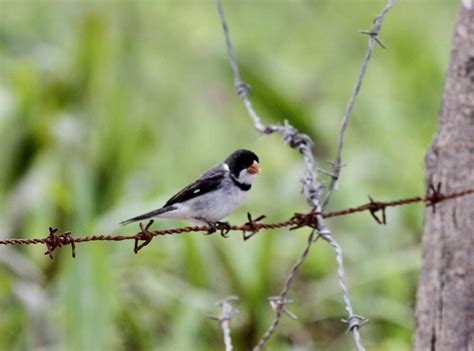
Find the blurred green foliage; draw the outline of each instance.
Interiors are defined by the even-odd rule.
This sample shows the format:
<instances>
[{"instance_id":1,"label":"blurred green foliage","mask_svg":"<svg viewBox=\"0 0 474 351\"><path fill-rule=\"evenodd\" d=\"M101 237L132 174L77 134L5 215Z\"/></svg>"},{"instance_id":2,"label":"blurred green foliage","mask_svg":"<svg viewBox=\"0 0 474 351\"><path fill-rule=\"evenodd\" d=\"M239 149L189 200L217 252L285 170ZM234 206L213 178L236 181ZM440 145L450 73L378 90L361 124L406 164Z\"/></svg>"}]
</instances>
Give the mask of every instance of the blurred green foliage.
<instances>
[{"instance_id":1,"label":"blurred green foliage","mask_svg":"<svg viewBox=\"0 0 474 351\"><path fill-rule=\"evenodd\" d=\"M78 234L136 232L136 226L118 227L117 222L161 205L170 195L238 147L250 148L259 154L263 170L243 208L229 218L232 223L243 223L247 211L268 216L268 221L281 220L307 208L300 194L301 161L297 153L287 148L277 136L264 137L257 135L235 93L222 34L213 1L2 1L0 5L0 229L2 237L44 237L49 225ZM244 243L237 234L224 241L219 235L206 236L196 233L158 238L137 255L132 252L132 242L80 244L77 248L77 259L71 259L68 247L56 252L54 261L43 255L44 247L0 247L0 350L223 350L220 328L207 318L217 300L232 293L240 296L240 315L232 321L234 342L238 351L251 348L274 316L265 299L279 292L289 269L305 246L306 229L294 232L283 231L263 232ZM369 193L378 199L399 198L424 192L423 156L434 131L456 10L455 1L400 0L386 18L381 36L388 50L377 48L348 128L344 158L346 163L332 209L364 203ZM288 120L315 139L318 160L333 159L340 120L366 50L366 40L356 29L368 28L385 1L266 1L223 1L244 80L252 85L255 104L267 123ZM366 213L335 219L329 223L344 250L348 281L356 312L372 320L361 332L368 350L410 350L422 216L420 205L388 210L388 226L380 227ZM339 319L346 316L336 278L334 253L328 245L319 241L302 267L290 295L296 301L290 308L301 318L297 321L284 319L268 350L342 350L354 348ZM161 228L184 224L162 220L154 225Z\"/></svg>"}]
</instances>

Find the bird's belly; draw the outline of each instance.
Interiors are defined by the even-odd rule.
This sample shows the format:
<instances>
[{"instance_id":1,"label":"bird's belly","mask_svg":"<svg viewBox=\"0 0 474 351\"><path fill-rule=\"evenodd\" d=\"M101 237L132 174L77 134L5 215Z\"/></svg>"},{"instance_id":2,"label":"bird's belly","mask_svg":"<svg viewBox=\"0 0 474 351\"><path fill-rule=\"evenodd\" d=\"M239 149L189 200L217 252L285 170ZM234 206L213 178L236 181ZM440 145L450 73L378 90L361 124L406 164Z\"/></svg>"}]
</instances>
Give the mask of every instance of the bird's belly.
<instances>
[{"instance_id":1,"label":"bird's belly","mask_svg":"<svg viewBox=\"0 0 474 351\"><path fill-rule=\"evenodd\" d=\"M220 220L232 213L240 206L244 199L246 194L239 189L235 190L229 190L228 192L218 193L213 192L191 200L184 205L183 206L187 208L187 214L192 218L200 218L210 222L215 222Z\"/></svg>"}]
</instances>

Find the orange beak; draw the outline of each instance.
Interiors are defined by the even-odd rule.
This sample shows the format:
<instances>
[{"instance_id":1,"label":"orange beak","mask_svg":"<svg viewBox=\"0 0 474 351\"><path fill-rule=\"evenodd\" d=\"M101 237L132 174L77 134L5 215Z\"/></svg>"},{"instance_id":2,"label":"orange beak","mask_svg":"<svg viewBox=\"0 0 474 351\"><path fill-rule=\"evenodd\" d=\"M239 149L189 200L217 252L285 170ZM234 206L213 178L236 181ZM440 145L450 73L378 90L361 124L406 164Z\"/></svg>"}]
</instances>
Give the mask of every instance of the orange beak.
<instances>
[{"instance_id":1,"label":"orange beak","mask_svg":"<svg viewBox=\"0 0 474 351\"><path fill-rule=\"evenodd\" d=\"M258 174L260 171L260 166L258 162L254 161L252 165L246 169L249 174Z\"/></svg>"}]
</instances>

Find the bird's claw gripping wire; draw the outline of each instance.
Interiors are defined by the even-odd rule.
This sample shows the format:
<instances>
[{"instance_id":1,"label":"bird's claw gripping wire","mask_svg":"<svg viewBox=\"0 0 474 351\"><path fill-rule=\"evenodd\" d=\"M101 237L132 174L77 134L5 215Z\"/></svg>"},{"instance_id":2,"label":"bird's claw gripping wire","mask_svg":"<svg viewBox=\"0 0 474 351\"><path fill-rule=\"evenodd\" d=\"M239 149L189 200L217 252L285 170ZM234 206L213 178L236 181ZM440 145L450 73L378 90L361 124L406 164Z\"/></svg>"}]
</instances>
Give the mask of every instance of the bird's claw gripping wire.
<instances>
[{"instance_id":1,"label":"bird's claw gripping wire","mask_svg":"<svg viewBox=\"0 0 474 351\"><path fill-rule=\"evenodd\" d=\"M44 254L49 256L53 260L52 252L58 247L62 247L60 246L65 245L71 244L71 253L73 258L75 258L75 245L74 240L71 236L71 232L65 232L61 235L54 235L58 230L57 228L49 227L49 234L45 241L46 246L47 250Z\"/></svg>"},{"instance_id":2,"label":"bird's claw gripping wire","mask_svg":"<svg viewBox=\"0 0 474 351\"><path fill-rule=\"evenodd\" d=\"M227 238L230 231L232 229L230 223L228 222L223 222L219 221L215 223L216 225L216 229L219 230L220 230L220 234L223 238Z\"/></svg>"},{"instance_id":3,"label":"bird's claw gripping wire","mask_svg":"<svg viewBox=\"0 0 474 351\"><path fill-rule=\"evenodd\" d=\"M153 238L153 233L149 231L150 226L154 223L154 220L150 220L146 226L144 227L142 223L140 221L139 225L141 232L136 236L135 240L134 249L134 253L137 254L139 250L150 243ZM139 245L138 242L141 240L145 241Z\"/></svg>"},{"instance_id":4,"label":"bird's claw gripping wire","mask_svg":"<svg viewBox=\"0 0 474 351\"><path fill-rule=\"evenodd\" d=\"M214 233L219 230L222 237L227 238L229 233L232 228L229 222L224 222L218 221L216 222L207 222L209 228L206 233L203 234L205 235L209 235Z\"/></svg>"},{"instance_id":5,"label":"bird's claw gripping wire","mask_svg":"<svg viewBox=\"0 0 474 351\"><path fill-rule=\"evenodd\" d=\"M207 232L203 233L205 235L209 235L215 233L217 231L217 227L215 223L211 222L207 222L209 229L208 228Z\"/></svg>"},{"instance_id":6,"label":"bird's claw gripping wire","mask_svg":"<svg viewBox=\"0 0 474 351\"><path fill-rule=\"evenodd\" d=\"M253 219L251 214L247 212L247 217L248 221L243 226L244 228L242 232L243 236L243 240L245 241L249 239L254 235L257 233L260 228L257 222L261 221L262 220L267 217L264 215L262 215L254 219ZM249 232L248 236L247 232Z\"/></svg>"},{"instance_id":7,"label":"bird's claw gripping wire","mask_svg":"<svg viewBox=\"0 0 474 351\"><path fill-rule=\"evenodd\" d=\"M210 235L214 233L219 229L221 230L221 235L223 234L223 230L221 226L221 228L217 228L221 225L218 224L221 222L206 222L208 226L207 232L203 233L205 235Z\"/></svg>"}]
</instances>

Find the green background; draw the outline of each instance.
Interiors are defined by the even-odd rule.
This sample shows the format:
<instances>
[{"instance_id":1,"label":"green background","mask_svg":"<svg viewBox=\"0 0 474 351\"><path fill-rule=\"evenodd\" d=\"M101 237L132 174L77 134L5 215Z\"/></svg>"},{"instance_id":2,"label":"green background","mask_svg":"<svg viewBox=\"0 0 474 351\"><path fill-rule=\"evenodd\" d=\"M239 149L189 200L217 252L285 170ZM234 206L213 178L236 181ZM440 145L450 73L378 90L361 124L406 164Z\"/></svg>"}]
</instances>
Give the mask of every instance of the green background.
<instances>
[{"instance_id":1,"label":"green background","mask_svg":"<svg viewBox=\"0 0 474 351\"><path fill-rule=\"evenodd\" d=\"M246 212L267 215L267 221L278 221L308 209L300 193L301 157L282 143L280 136L258 136L235 92L214 1L0 1L0 237L45 237L49 226L72 231L74 236L102 233L136 233L137 226L118 227L117 222L160 206L175 192L237 148L250 148L259 155L263 169L242 209L228 218L233 223L244 223ZM237 232L227 239L195 233L157 238L137 255L132 252L133 242L102 242L78 244L76 258L72 260L68 246L55 252L53 261L44 255L45 246L0 246L0 350L223 350L221 330L207 315L219 312L212 304L231 293L240 296L240 313L232 322L232 334L236 350L250 350L268 326L273 315L266 298L280 292L287 272L305 247L308 230L295 231L263 231L245 243ZM381 36L388 49L376 48L347 132L342 178L329 209L365 204L368 193L380 201L425 193L423 157L434 133L457 7L456 1L400 0L385 20ZM285 119L315 139L315 154L322 167L329 168L325 160L333 160L340 121L366 49L367 39L356 31L370 28L372 19L385 6L385 1L223 1L243 79L253 87L253 102L266 123L277 123ZM410 350L416 287L420 263L420 238L423 210L421 204L388 210L388 226L377 225L367 213L332 219L327 222L344 251L347 278L355 312L371 319L362 330L362 339L368 350ZM289 307L299 318L298 322L284 317L276 335L272 338L267 350L343 350L355 348L340 319L346 316L337 280L334 252L323 240L315 245L297 277L289 295L295 302ZM185 223L161 220L153 228L168 228Z\"/></svg>"}]
</instances>

